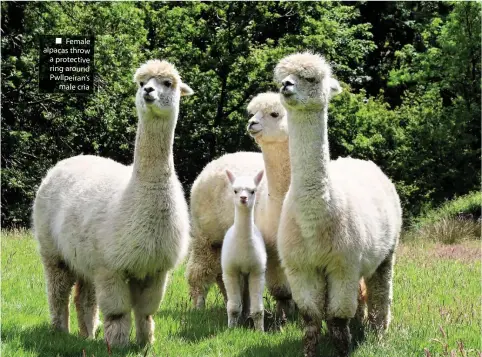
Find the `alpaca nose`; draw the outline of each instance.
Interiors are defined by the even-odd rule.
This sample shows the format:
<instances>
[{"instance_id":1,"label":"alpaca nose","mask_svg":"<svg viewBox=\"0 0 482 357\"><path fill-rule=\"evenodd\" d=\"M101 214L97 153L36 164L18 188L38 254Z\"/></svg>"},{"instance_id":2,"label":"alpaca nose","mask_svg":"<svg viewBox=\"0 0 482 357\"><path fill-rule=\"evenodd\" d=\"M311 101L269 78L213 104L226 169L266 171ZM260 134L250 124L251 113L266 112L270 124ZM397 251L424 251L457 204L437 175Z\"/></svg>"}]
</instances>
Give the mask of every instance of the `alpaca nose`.
<instances>
[{"instance_id":1,"label":"alpaca nose","mask_svg":"<svg viewBox=\"0 0 482 357\"><path fill-rule=\"evenodd\" d=\"M250 119L248 122L248 129L249 129L254 125L259 124L259 121L256 119Z\"/></svg>"},{"instance_id":2,"label":"alpaca nose","mask_svg":"<svg viewBox=\"0 0 482 357\"><path fill-rule=\"evenodd\" d=\"M282 83L283 89L285 89L290 86L292 86L295 84L292 81L288 80L283 80Z\"/></svg>"},{"instance_id":3,"label":"alpaca nose","mask_svg":"<svg viewBox=\"0 0 482 357\"><path fill-rule=\"evenodd\" d=\"M144 87L145 92L148 93L152 93L150 92L154 91L154 88L149 86L150 87Z\"/></svg>"},{"instance_id":4,"label":"alpaca nose","mask_svg":"<svg viewBox=\"0 0 482 357\"><path fill-rule=\"evenodd\" d=\"M240 196L241 203L242 202L244 203L247 202L247 196Z\"/></svg>"}]
</instances>

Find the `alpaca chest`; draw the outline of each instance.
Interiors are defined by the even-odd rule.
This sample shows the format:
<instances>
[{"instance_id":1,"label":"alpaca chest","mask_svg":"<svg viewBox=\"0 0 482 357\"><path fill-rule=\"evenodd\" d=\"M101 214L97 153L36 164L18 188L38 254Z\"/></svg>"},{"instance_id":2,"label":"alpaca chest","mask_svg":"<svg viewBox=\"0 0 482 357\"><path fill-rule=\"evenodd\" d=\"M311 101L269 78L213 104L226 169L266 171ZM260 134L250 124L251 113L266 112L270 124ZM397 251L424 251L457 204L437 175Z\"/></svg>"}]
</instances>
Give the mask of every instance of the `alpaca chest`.
<instances>
[{"instance_id":1,"label":"alpaca chest","mask_svg":"<svg viewBox=\"0 0 482 357\"><path fill-rule=\"evenodd\" d=\"M141 202L129 212L125 213L125 218L118 231L118 239L112 258L116 263L117 268L128 272L130 276L134 276L140 278L155 271L172 269L177 260L188 235L187 209L174 200L161 198L154 201L146 199L145 202Z\"/></svg>"}]
</instances>

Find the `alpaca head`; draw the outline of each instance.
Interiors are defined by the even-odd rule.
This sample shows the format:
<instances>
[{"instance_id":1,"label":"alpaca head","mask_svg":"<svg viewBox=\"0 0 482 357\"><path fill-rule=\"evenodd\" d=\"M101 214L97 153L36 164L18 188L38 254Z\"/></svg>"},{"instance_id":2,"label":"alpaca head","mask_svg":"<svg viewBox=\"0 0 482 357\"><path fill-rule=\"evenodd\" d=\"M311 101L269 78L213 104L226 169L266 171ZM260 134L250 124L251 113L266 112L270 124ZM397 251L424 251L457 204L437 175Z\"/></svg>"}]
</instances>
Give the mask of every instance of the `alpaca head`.
<instances>
[{"instance_id":1,"label":"alpaca head","mask_svg":"<svg viewBox=\"0 0 482 357\"><path fill-rule=\"evenodd\" d=\"M318 110L326 106L331 97L341 92L341 88L337 80L332 77L332 71L330 66L321 55L314 54L309 52L303 52L290 55L282 59L277 65L274 72L275 80L282 85L280 90L283 104L288 108L297 109L309 109Z\"/></svg>"},{"instance_id":2,"label":"alpaca head","mask_svg":"<svg viewBox=\"0 0 482 357\"><path fill-rule=\"evenodd\" d=\"M280 95L279 93L268 92L259 94L251 100L251 101L248 105L247 110L251 117L248 122L247 130L257 143L261 145L276 142L286 142L288 139L288 132L286 114L286 110L282 105Z\"/></svg>"},{"instance_id":3,"label":"alpaca head","mask_svg":"<svg viewBox=\"0 0 482 357\"><path fill-rule=\"evenodd\" d=\"M136 98L136 106L141 113L159 114L172 112L178 110L180 97L193 94L192 90L187 84L183 83L179 74L175 67L170 63L166 61L154 60L149 60L138 68L134 76L134 81L138 84L138 88Z\"/></svg>"},{"instance_id":4,"label":"alpaca head","mask_svg":"<svg viewBox=\"0 0 482 357\"><path fill-rule=\"evenodd\" d=\"M226 174L228 178L231 183L233 191L234 202L237 207L251 208L254 206L257 188L264 174L264 170L261 170L257 175L253 177L249 176L242 176L236 177L230 170L226 170Z\"/></svg>"}]
</instances>

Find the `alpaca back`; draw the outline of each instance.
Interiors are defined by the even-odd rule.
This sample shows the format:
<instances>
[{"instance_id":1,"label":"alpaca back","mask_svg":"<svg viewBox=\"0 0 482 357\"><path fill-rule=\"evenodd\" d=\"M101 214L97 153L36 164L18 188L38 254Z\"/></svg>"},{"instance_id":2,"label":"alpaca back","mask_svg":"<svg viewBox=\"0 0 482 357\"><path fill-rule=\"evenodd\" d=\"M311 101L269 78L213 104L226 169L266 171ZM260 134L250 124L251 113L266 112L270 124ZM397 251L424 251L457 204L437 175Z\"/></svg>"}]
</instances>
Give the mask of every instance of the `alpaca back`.
<instances>
[{"instance_id":1,"label":"alpaca back","mask_svg":"<svg viewBox=\"0 0 482 357\"><path fill-rule=\"evenodd\" d=\"M343 158L330 162L329 169L330 178L332 183L330 191L335 206L340 240L341 244L354 245L366 255L376 254L384 257L396 246L401 229L402 221L400 200L393 184L377 165L370 161L347 158Z\"/></svg>"},{"instance_id":2,"label":"alpaca back","mask_svg":"<svg viewBox=\"0 0 482 357\"><path fill-rule=\"evenodd\" d=\"M39 189L34 203L33 216L34 228L42 256L62 257L73 270L86 276L91 276L96 268L104 266L114 270L126 269L131 270L141 277L155 265L164 266L172 266L178 258L180 251L186 251L187 239L181 239L188 236L188 217L164 218L175 213L182 215L187 211L185 200L175 199L183 194L178 181L169 183L171 194L166 197L164 190L158 186L147 188L148 192L141 193L142 188L134 190L128 189L133 167L123 165L106 158L87 155L81 155L61 161L48 172ZM153 207L144 198L146 194L159 197L156 201L161 206ZM141 244L133 239L140 236L145 237L149 245ZM170 239L164 235L161 229L176 235ZM184 209L177 210L178 205L184 205ZM176 229L167 222L180 226ZM148 231L138 231L147 226ZM156 242L161 245L156 248Z\"/></svg>"},{"instance_id":3,"label":"alpaca back","mask_svg":"<svg viewBox=\"0 0 482 357\"><path fill-rule=\"evenodd\" d=\"M111 237L97 233L106 229L103 225L108 220L109 210L120 198L118 192L127 186L132 169L108 159L94 156L82 155L60 161L57 165L50 169L40 186L35 201L33 209L33 222L35 234L39 242L41 252L43 256L59 256L67 258L73 269L88 275L95 261L103 260L102 252L98 248L99 240L109 240ZM111 244L109 241L103 243Z\"/></svg>"}]
</instances>

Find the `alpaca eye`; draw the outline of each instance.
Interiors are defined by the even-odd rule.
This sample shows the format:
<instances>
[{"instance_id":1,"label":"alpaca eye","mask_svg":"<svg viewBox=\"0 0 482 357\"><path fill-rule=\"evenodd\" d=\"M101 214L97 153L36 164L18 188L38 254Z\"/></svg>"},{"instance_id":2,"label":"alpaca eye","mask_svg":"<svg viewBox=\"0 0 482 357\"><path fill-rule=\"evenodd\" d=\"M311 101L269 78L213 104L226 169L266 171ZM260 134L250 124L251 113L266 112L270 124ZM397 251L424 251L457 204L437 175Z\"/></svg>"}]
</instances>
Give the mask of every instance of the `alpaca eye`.
<instances>
[{"instance_id":1,"label":"alpaca eye","mask_svg":"<svg viewBox=\"0 0 482 357\"><path fill-rule=\"evenodd\" d=\"M234 193L237 194L239 192L236 190L234 190Z\"/></svg>"},{"instance_id":2,"label":"alpaca eye","mask_svg":"<svg viewBox=\"0 0 482 357\"><path fill-rule=\"evenodd\" d=\"M170 86L171 88L172 82L171 81L167 81L167 80L163 82L164 85L169 88Z\"/></svg>"},{"instance_id":3,"label":"alpaca eye","mask_svg":"<svg viewBox=\"0 0 482 357\"><path fill-rule=\"evenodd\" d=\"M141 82L139 83L141 87L143 87L145 83L143 82Z\"/></svg>"},{"instance_id":4,"label":"alpaca eye","mask_svg":"<svg viewBox=\"0 0 482 357\"><path fill-rule=\"evenodd\" d=\"M255 193L254 189L252 192L251 190L251 194L254 194Z\"/></svg>"},{"instance_id":5,"label":"alpaca eye","mask_svg":"<svg viewBox=\"0 0 482 357\"><path fill-rule=\"evenodd\" d=\"M311 78L306 78L307 81L311 83L315 82L315 78L313 77L309 77Z\"/></svg>"},{"instance_id":6,"label":"alpaca eye","mask_svg":"<svg viewBox=\"0 0 482 357\"><path fill-rule=\"evenodd\" d=\"M269 115L271 115L271 117L276 118L279 116L279 113L273 112Z\"/></svg>"}]
</instances>

